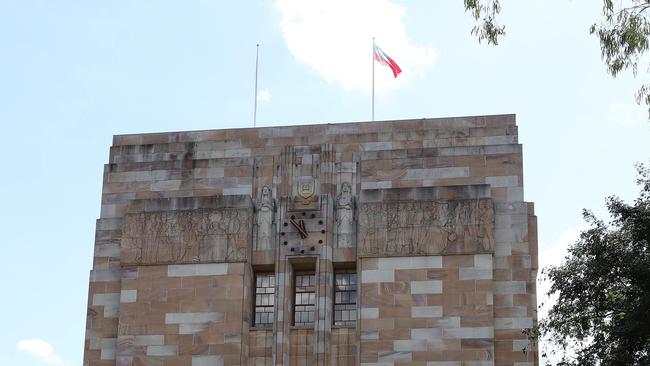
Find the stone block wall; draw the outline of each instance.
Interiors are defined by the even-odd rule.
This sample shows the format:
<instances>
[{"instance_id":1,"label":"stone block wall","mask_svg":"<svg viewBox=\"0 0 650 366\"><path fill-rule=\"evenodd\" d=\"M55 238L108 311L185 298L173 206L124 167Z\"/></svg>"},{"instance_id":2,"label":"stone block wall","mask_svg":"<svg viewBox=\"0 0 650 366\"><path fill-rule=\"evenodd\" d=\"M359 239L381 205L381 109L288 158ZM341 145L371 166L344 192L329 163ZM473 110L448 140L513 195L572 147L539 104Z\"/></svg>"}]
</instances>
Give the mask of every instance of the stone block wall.
<instances>
[{"instance_id":1,"label":"stone block wall","mask_svg":"<svg viewBox=\"0 0 650 366\"><path fill-rule=\"evenodd\" d=\"M210 365L239 365L242 341L243 282L244 263L208 263L153 266L139 266L122 279L120 298L119 330L116 342L116 364L142 364L158 362L165 365L179 365L203 362Z\"/></svg>"},{"instance_id":2,"label":"stone block wall","mask_svg":"<svg viewBox=\"0 0 650 366\"><path fill-rule=\"evenodd\" d=\"M249 340L248 365L253 366L269 366L273 365L272 361L273 349L273 329L257 329L250 331Z\"/></svg>"},{"instance_id":3,"label":"stone block wall","mask_svg":"<svg viewBox=\"0 0 650 366\"><path fill-rule=\"evenodd\" d=\"M95 252L90 277L84 360L85 366L327 365L430 366L537 365L537 353L520 330L536 323L537 230L533 204L524 201L522 157L514 115L487 116L162 133L115 136L104 172L101 213L96 225ZM357 270L357 320L350 325L333 325L334 274L337 269ZM316 278L315 322L311 326L293 326L294 272L312 270ZM273 325L253 325L255 273L275 273L276 279Z\"/></svg>"},{"instance_id":4,"label":"stone block wall","mask_svg":"<svg viewBox=\"0 0 650 366\"><path fill-rule=\"evenodd\" d=\"M493 283L493 259L491 254L428 256L362 259L361 338L361 363L396 363L439 362L453 360L478 364L491 361L494 356Z\"/></svg>"}]
</instances>

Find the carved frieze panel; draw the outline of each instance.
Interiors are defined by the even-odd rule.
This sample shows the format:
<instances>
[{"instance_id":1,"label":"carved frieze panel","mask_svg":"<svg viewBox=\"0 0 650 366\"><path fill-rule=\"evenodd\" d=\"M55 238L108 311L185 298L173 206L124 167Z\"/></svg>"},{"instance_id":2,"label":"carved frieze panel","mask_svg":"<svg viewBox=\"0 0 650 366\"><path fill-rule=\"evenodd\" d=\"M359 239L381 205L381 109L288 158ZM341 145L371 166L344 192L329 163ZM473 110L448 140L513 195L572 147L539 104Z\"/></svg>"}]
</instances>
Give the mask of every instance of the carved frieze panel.
<instances>
[{"instance_id":1,"label":"carved frieze panel","mask_svg":"<svg viewBox=\"0 0 650 366\"><path fill-rule=\"evenodd\" d=\"M125 215L121 245L121 264L155 264L241 261L246 259L251 237L251 209L205 209L135 213Z\"/></svg>"},{"instance_id":2,"label":"carved frieze panel","mask_svg":"<svg viewBox=\"0 0 650 366\"><path fill-rule=\"evenodd\" d=\"M470 200L442 201L412 201L363 203L359 205L358 214L358 245L361 256L370 256L452 254L492 252L494 247L494 207L491 199L474 199Z\"/></svg>"}]
</instances>

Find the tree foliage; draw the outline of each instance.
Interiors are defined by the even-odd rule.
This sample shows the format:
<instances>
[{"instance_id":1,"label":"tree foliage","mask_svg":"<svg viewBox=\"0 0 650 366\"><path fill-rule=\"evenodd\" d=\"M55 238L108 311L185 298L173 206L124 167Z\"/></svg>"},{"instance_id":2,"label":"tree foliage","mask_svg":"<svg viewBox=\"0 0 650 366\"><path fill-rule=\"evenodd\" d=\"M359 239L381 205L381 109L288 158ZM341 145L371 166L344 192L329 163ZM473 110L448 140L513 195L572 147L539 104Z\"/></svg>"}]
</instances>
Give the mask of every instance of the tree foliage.
<instances>
[{"instance_id":1,"label":"tree foliage","mask_svg":"<svg viewBox=\"0 0 650 366\"><path fill-rule=\"evenodd\" d=\"M584 211L584 217L591 227L581 233L579 240L571 246L563 264L549 269L544 274L551 284L549 293L558 295L557 302L553 305L547 318L540 321L537 333L547 337L555 344L561 346L556 351L560 352L562 359L559 365L650 365L650 169L638 165L639 175L638 183L642 188L639 196L631 205L614 196L608 198L606 205L613 220L608 224L597 218L589 211Z\"/></svg>"},{"instance_id":2,"label":"tree foliage","mask_svg":"<svg viewBox=\"0 0 650 366\"><path fill-rule=\"evenodd\" d=\"M610 74L615 77L621 71L629 69L636 75L641 56L648 50L650 34L650 0L637 0L621 1L603 0L603 20L590 26L590 33L599 36L602 57ZM637 93L636 97L639 104L641 101L650 106L650 85L644 83Z\"/></svg>"},{"instance_id":3,"label":"tree foliage","mask_svg":"<svg viewBox=\"0 0 650 366\"><path fill-rule=\"evenodd\" d=\"M650 0L602 0L602 18L596 21L589 29L590 34L594 34L599 38L602 58L609 73L615 78L622 70L631 70L636 77L641 58L648 49L650 42ZM472 30L472 34L476 35L480 41L485 40L494 45L498 44L498 38L505 35L505 27L497 24L496 17L500 12L501 8L499 0L464 0L465 9L473 16L477 23ZM643 84L636 94L637 103L643 102L650 107L650 84ZM648 64L646 71L650 72L650 64Z\"/></svg>"},{"instance_id":4,"label":"tree foliage","mask_svg":"<svg viewBox=\"0 0 650 366\"><path fill-rule=\"evenodd\" d=\"M505 35L505 26L498 25L496 21L496 16L500 13L501 9L499 0L464 0L464 5L467 12L470 12L474 19L478 22L473 28L471 32L474 35L478 37L479 42L487 40L488 44L498 45L498 37Z\"/></svg>"}]
</instances>

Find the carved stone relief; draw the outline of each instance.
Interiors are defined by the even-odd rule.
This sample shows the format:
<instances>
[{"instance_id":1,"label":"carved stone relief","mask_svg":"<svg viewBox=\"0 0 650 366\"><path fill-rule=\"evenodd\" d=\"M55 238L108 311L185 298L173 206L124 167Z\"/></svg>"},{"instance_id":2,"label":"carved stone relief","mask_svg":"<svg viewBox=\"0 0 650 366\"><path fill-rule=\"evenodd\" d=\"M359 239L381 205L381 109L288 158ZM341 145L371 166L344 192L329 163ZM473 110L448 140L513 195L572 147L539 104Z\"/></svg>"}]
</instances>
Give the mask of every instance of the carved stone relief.
<instances>
[{"instance_id":1,"label":"carved stone relief","mask_svg":"<svg viewBox=\"0 0 650 366\"><path fill-rule=\"evenodd\" d=\"M341 191L336 200L336 242L338 248L348 248L354 246L354 198L352 195L352 189L350 183L344 182L341 186Z\"/></svg>"},{"instance_id":2,"label":"carved stone relief","mask_svg":"<svg viewBox=\"0 0 650 366\"><path fill-rule=\"evenodd\" d=\"M125 215L121 245L121 263L126 264L153 264L237 261L245 260L250 241L251 223L250 209L198 209L193 210L150 212L131 214Z\"/></svg>"},{"instance_id":3,"label":"carved stone relief","mask_svg":"<svg viewBox=\"0 0 650 366\"><path fill-rule=\"evenodd\" d=\"M293 199L292 210L309 210L318 209L319 198L318 191L317 182L315 178L310 176L305 176L294 179L295 190L295 195Z\"/></svg>"},{"instance_id":4,"label":"carved stone relief","mask_svg":"<svg viewBox=\"0 0 650 366\"><path fill-rule=\"evenodd\" d=\"M416 255L478 253L494 251L494 209L491 199L476 199L474 200L364 203L359 206L359 245L361 256Z\"/></svg>"},{"instance_id":5,"label":"carved stone relief","mask_svg":"<svg viewBox=\"0 0 650 366\"><path fill-rule=\"evenodd\" d=\"M265 250L274 248L275 228L275 220L274 216L275 210L275 201L272 197L272 192L269 186L262 187L260 198L256 204L256 230L254 239L255 241L255 250Z\"/></svg>"}]
</instances>

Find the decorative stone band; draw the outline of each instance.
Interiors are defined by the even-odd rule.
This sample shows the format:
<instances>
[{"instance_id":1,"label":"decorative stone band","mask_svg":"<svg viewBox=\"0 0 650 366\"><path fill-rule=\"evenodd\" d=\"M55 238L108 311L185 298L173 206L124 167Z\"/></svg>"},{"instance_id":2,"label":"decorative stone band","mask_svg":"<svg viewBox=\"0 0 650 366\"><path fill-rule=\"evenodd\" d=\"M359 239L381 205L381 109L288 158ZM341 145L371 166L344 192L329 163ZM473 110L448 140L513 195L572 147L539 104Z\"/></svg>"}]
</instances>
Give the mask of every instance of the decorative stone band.
<instances>
[{"instance_id":1,"label":"decorative stone band","mask_svg":"<svg viewBox=\"0 0 650 366\"><path fill-rule=\"evenodd\" d=\"M491 184L473 184L471 185L441 186L429 187L393 188L364 189L360 192L359 199L361 203L399 202L408 201L448 201L474 199L491 198Z\"/></svg>"},{"instance_id":2,"label":"decorative stone band","mask_svg":"<svg viewBox=\"0 0 650 366\"><path fill-rule=\"evenodd\" d=\"M120 241L121 261L122 266L136 265L229 262L243 261L247 259L251 241L252 223L252 201L249 195L233 196L188 197L136 200L131 203L124 216L122 226L122 236Z\"/></svg>"},{"instance_id":3,"label":"decorative stone band","mask_svg":"<svg viewBox=\"0 0 650 366\"><path fill-rule=\"evenodd\" d=\"M146 264L172 264L241 261L246 260L251 236L251 209L199 209L192 210L149 212L125 215L121 244L121 265Z\"/></svg>"},{"instance_id":4,"label":"decorative stone band","mask_svg":"<svg viewBox=\"0 0 650 366\"><path fill-rule=\"evenodd\" d=\"M360 257L406 256L415 255L489 253L494 250L494 207L491 199L471 199L473 200L429 201L366 203L359 204L358 243Z\"/></svg>"}]
</instances>

